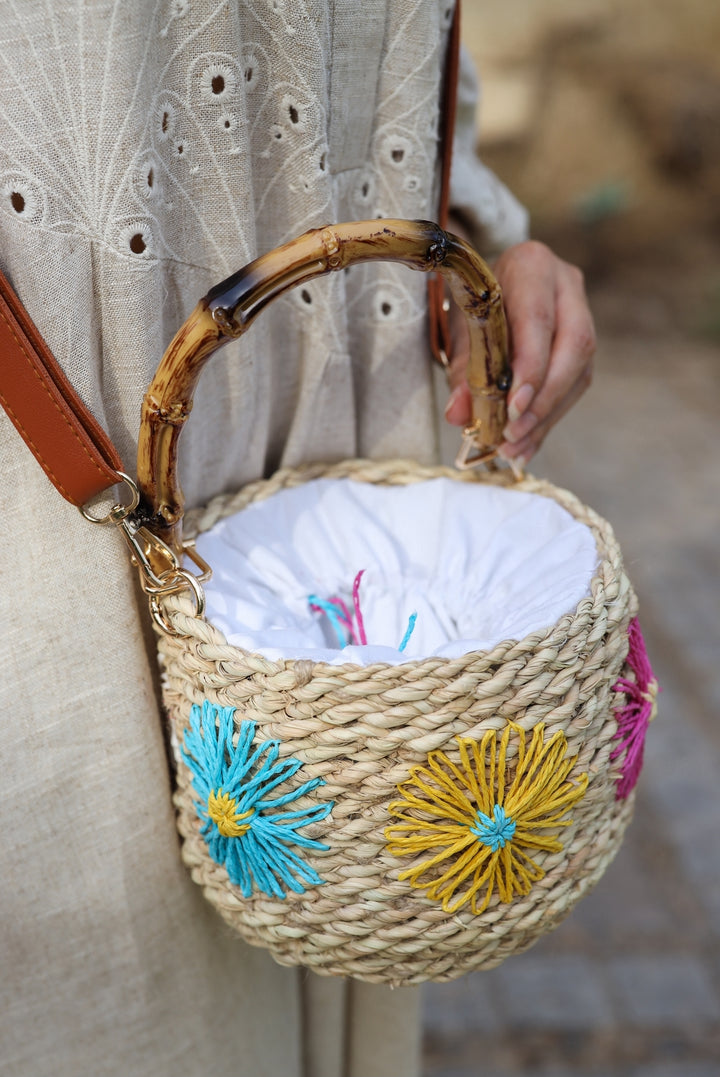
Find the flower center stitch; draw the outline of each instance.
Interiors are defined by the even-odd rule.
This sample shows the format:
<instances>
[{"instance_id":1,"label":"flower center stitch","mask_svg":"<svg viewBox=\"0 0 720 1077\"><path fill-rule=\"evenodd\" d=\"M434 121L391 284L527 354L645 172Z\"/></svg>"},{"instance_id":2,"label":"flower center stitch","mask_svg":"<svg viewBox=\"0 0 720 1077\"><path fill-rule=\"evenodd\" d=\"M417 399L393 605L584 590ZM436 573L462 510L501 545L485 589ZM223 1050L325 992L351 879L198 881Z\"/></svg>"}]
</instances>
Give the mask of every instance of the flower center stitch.
<instances>
[{"instance_id":1,"label":"flower center stitch","mask_svg":"<svg viewBox=\"0 0 720 1077\"><path fill-rule=\"evenodd\" d=\"M646 691L642 693L642 698L652 707L647 721L651 722L656 718L658 709L658 700L659 688L658 681L654 678L648 683Z\"/></svg>"},{"instance_id":2,"label":"flower center stitch","mask_svg":"<svg viewBox=\"0 0 720 1077\"><path fill-rule=\"evenodd\" d=\"M208 799L208 815L216 825L221 835L228 837L240 837L250 830L250 820L255 813L252 809L240 814L236 814L237 800L219 789L212 790Z\"/></svg>"},{"instance_id":3,"label":"flower center stitch","mask_svg":"<svg viewBox=\"0 0 720 1077\"><path fill-rule=\"evenodd\" d=\"M504 847L512 838L516 829L516 822L506 814L502 806L495 804L493 810L493 819L481 811L477 812L475 825L469 827L470 831L478 837L482 843L490 847L493 853Z\"/></svg>"}]
</instances>

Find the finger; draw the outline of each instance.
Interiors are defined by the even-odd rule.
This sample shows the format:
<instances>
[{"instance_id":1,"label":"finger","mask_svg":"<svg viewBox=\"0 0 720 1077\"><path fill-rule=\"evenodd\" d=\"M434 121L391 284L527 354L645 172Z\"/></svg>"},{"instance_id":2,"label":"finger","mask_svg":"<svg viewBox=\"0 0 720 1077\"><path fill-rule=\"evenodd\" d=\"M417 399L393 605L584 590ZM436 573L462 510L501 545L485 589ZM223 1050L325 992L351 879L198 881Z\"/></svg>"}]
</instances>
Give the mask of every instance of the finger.
<instances>
[{"instance_id":1,"label":"finger","mask_svg":"<svg viewBox=\"0 0 720 1077\"><path fill-rule=\"evenodd\" d=\"M544 422L548 416L556 414L558 407L568 394L580 383L586 388L590 383L592 371L592 361L596 345L593 321L587 302L581 273L572 266L563 263L557 281L556 332L553 340L547 374L544 382L534 399L530 413L526 413L513 428L507 430L511 440L516 441L528 435L534 426ZM530 415L535 417L535 425L530 422Z\"/></svg>"},{"instance_id":2,"label":"finger","mask_svg":"<svg viewBox=\"0 0 720 1077\"><path fill-rule=\"evenodd\" d=\"M498 261L496 271L503 290L510 338L513 374L513 383L508 402L508 416L511 423L515 422L529 409L546 378L555 329L556 307L555 258L544 244L532 242L522 245L522 250Z\"/></svg>"},{"instance_id":3,"label":"finger","mask_svg":"<svg viewBox=\"0 0 720 1077\"><path fill-rule=\"evenodd\" d=\"M591 379L591 367L582 372L576 383L569 390L550 415L536 425L528 435L514 442L505 441L499 448L498 453L504 459L514 459L523 466L527 464L534 454L538 451L550 430L577 401L587 389Z\"/></svg>"},{"instance_id":4,"label":"finger","mask_svg":"<svg viewBox=\"0 0 720 1077\"><path fill-rule=\"evenodd\" d=\"M463 311L456 303L451 301L448 316L449 322L451 351L447 372L449 384L452 390L459 385L466 379L466 375L470 352L470 333L468 323Z\"/></svg>"},{"instance_id":5,"label":"finger","mask_svg":"<svg viewBox=\"0 0 720 1077\"><path fill-rule=\"evenodd\" d=\"M452 346L452 356L448 370L448 381L451 391L445 409L445 419L453 425L466 426L472 421L472 402L471 395L466 379L466 374L470 348L470 336L466 318L460 308L454 302L450 309L450 323Z\"/></svg>"},{"instance_id":6,"label":"finger","mask_svg":"<svg viewBox=\"0 0 720 1077\"><path fill-rule=\"evenodd\" d=\"M446 419L450 424L458 426L468 426L472 420L472 402L471 393L467 382L463 381L454 388L451 392L446 405L444 414Z\"/></svg>"}]
</instances>

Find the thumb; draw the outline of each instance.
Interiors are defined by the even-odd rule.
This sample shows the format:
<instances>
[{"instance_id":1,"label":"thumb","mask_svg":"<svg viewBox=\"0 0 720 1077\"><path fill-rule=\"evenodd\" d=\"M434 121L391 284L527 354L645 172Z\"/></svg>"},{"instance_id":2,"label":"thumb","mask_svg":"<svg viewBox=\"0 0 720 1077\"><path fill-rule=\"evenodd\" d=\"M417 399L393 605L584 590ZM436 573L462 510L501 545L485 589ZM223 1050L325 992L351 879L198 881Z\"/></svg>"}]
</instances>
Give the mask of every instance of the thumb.
<instances>
[{"instance_id":1,"label":"thumb","mask_svg":"<svg viewBox=\"0 0 720 1077\"><path fill-rule=\"evenodd\" d=\"M470 346L469 329L461 310L453 303L449 312L452 347L452 356L447 373L450 393L445 409L445 419L453 425L462 426L468 425L472 418L472 400L466 377Z\"/></svg>"}]
</instances>

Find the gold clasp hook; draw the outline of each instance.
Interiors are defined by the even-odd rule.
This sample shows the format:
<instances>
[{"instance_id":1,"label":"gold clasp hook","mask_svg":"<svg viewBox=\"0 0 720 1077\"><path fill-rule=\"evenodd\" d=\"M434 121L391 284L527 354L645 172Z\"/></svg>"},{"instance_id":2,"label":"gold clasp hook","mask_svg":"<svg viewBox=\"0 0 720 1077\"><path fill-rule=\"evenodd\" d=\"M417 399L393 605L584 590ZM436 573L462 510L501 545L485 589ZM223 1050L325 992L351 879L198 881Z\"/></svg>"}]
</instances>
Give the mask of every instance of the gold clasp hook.
<instances>
[{"instance_id":1,"label":"gold clasp hook","mask_svg":"<svg viewBox=\"0 0 720 1077\"><path fill-rule=\"evenodd\" d=\"M138 525L134 519L126 515L117 522L120 530L130 549L132 563L139 569L141 585L148 597L149 607L152 618L165 634L176 636L183 635L175 627L162 606L162 599L172 595L188 592L195 604L195 617L203 618L206 605L205 595L201 585L211 577L213 569L200 557L192 542L183 544L183 551L201 571L197 576L182 567L181 561L172 549L143 525Z\"/></svg>"},{"instance_id":2,"label":"gold clasp hook","mask_svg":"<svg viewBox=\"0 0 720 1077\"><path fill-rule=\"evenodd\" d=\"M193 542L183 543L182 551L201 570L197 576L182 567L181 560L172 549L133 515L140 501L139 491L134 481L123 473L118 473L131 492L131 499L128 505L116 504L102 517L95 517L83 506L80 510L84 518L90 522L102 524L112 523L117 527L129 548L131 563L138 569L141 585L148 597L150 611L154 621L167 635L180 635L163 611L161 601L165 597L188 591L193 597L196 617L202 618L205 610L205 597L201 584L210 579L213 570L198 553Z\"/></svg>"},{"instance_id":3,"label":"gold clasp hook","mask_svg":"<svg viewBox=\"0 0 720 1077\"><path fill-rule=\"evenodd\" d=\"M480 437L481 420L477 420L471 425L464 428L462 444L455 461L455 467L459 470L470 470L484 464L491 471L498 471L500 461L505 463L513 473L515 481L521 481L524 477L524 470L512 459L505 460L498 456L497 448L484 446Z\"/></svg>"}]
</instances>

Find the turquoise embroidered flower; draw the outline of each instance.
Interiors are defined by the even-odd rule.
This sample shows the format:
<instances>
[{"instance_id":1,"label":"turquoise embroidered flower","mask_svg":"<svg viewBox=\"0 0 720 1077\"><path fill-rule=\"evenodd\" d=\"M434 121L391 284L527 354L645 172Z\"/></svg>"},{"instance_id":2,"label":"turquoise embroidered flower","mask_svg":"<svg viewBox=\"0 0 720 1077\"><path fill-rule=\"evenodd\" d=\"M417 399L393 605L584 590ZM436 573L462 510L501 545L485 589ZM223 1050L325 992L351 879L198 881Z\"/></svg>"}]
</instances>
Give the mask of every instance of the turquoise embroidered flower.
<instances>
[{"instance_id":1,"label":"turquoise embroidered flower","mask_svg":"<svg viewBox=\"0 0 720 1077\"><path fill-rule=\"evenodd\" d=\"M514 836L517 824L505 811L502 806L495 804L493 810L493 818L478 810L475 824L469 828L484 844L488 845L493 853L503 848Z\"/></svg>"},{"instance_id":2,"label":"turquoise embroidered flower","mask_svg":"<svg viewBox=\"0 0 720 1077\"><path fill-rule=\"evenodd\" d=\"M269 740L253 748L256 724L249 720L241 722L235 746L233 742L235 708L217 706L205 700L201 708L194 704L190 714L190 729L185 731L182 756L193 774L197 813L202 823L201 831L213 861L226 867L230 881L248 898L256 888L271 896L284 899L288 890L303 894L306 886L324 882L292 847L325 850L328 846L297 833L300 828L326 818L334 805L330 801L292 812L279 810L325 783L321 778L311 779L279 797L271 797L272 790L291 779L303 764L295 758L279 759L279 741Z\"/></svg>"}]
</instances>

